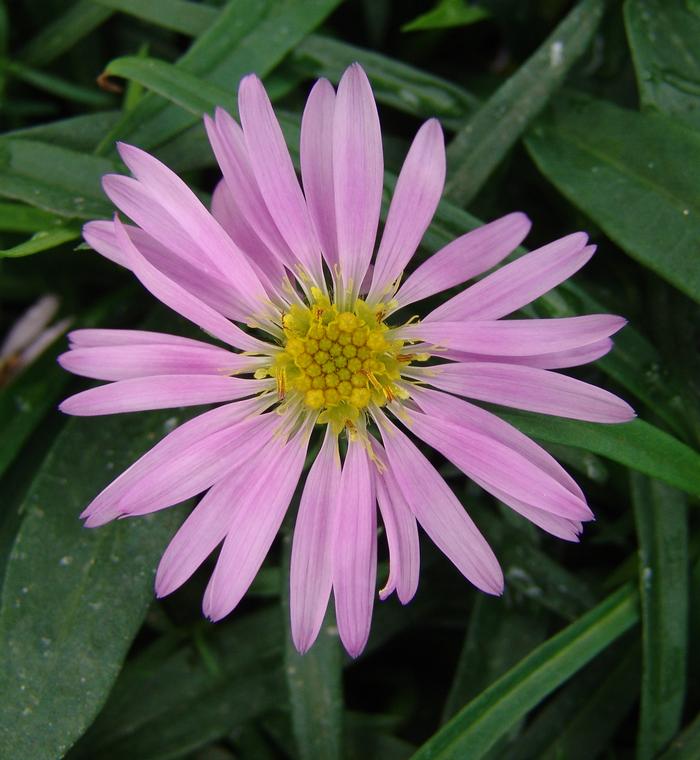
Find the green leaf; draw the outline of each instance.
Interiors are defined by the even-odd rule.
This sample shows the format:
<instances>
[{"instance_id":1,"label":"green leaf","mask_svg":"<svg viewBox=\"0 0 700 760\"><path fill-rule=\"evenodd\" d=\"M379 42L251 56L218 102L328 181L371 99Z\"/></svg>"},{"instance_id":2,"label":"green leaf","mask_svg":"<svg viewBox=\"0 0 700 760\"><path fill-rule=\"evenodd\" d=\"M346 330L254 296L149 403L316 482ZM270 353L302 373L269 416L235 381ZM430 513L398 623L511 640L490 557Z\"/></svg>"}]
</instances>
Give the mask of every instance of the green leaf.
<instances>
[{"instance_id":1,"label":"green leaf","mask_svg":"<svg viewBox=\"0 0 700 760\"><path fill-rule=\"evenodd\" d=\"M625 23L636 72L641 103L644 108L656 110L679 119L694 129L700 130L700 19L683 0L626 0L624 7Z\"/></svg>"},{"instance_id":2,"label":"green leaf","mask_svg":"<svg viewBox=\"0 0 700 760\"><path fill-rule=\"evenodd\" d=\"M105 69L106 75L122 77L139 83L156 93L163 96L183 109L198 117L218 105L232 112L236 113L236 99L235 92L225 89L179 69L175 65L157 59L146 57L128 56L112 60Z\"/></svg>"},{"instance_id":3,"label":"green leaf","mask_svg":"<svg viewBox=\"0 0 700 760\"><path fill-rule=\"evenodd\" d=\"M0 231L24 232L28 233L40 231L45 228L60 221L53 215L33 207L23 204L0 202Z\"/></svg>"},{"instance_id":4,"label":"green leaf","mask_svg":"<svg viewBox=\"0 0 700 760\"><path fill-rule=\"evenodd\" d=\"M669 749L658 760L696 760L700 753L700 714L698 714L690 725L678 736L673 741Z\"/></svg>"},{"instance_id":5,"label":"green leaf","mask_svg":"<svg viewBox=\"0 0 700 760\"><path fill-rule=\"evenodd\" d=\"M76 420L69 422L58 436L22 506L24 516L7 565L0 612L0 700L4 706L0 721L0 755L11 757L56 757L63 754L89 725L105 699L151 601L154 567L182 512L173 509L136 520L123 520L95 531L86 530L77 517L100 487L108 483L172 424L173 411L166 413L118 416L103 420Z\"/></svg>"},{"instance_id":6,"label":"green leaf","mask_svg":"<svg viewBox=\"0 0 700 760\"><path fill-rule=\"evenodd\" d=\"M471 760L481 759L502 736L544 698L635 624L638 619L636 592L628 585L612 595L578 620L540 646L464 708L417 751L413 760L460 760L467 757Z\"/></svg>"},{"instance_id":7,"label":"green leaf","mask_svg":"<svg viewBox=\"0 0 700 760\"><path fill-rule=\"evenodd\" d=\"M111 161L33 140L15 139L2 139L0 143L0 195L25 202L63 217L85 219L111 216L112 208L105 198L100 185L101 177L106 173L115 171L115 166Z\"/></svg>"},{"instance_id":8,"label":"green leaf","mask_svg":"<svg viewBox=\"0 0 700 760\"><path fill-rule=\"evenodd\" d=\"M700 164L700 135L692 132L673 119L655 114L639 114L579 94L559 99L547 116L538 122L526 140L527 147L540 170L569 200L586 213L629 255L696 300L700 300L700 269L697 265L697 241L700 237L700 184L695 167Z\"/></svg>"},{"instance_id":9,"label":"green leaf","mask_svg":"<svg viewBox=\"0 0 700 760\"><path fill-rule=\"evenodd\" d=\"M82 115L17 130L5 134L7 138L19 138L49 143L54 146L65 148L85 153L91 153L106 131L113 127L120 115L120 111L103 111L98 113Z\"/></svg>"},{"instance_id":10,"label":"green leaf","mask_svg":"<svg viewBox=\"0 0 700 760\"><path fill-rule=\"evenodd\" d=\"M630 643L623 639L618 645L611 647L569 683L541 710L523 733L513 740L507 751L508 760L561 760L588 760L604 753L610 746L611 739L638 699L640 647L637 642Z\"/></svg>"},{"instance_id":11,"label":"green leaf","mask_svg":"<svg viewBox=\"0 0 700 760\"><path fill-rule=\"evenodd\" d=\"M378 53L348 44L340 40L317 34L311 34L292 52L292 61L310 76L328 78L335 83L339 81L345 68L356 61L362 65L370 80L377 101L403 112L422 117L438 116L443 124L454 129L462 126L465 117L479 105L479 100L464 89L434 75Z\"/></svg>"},{"instance_id":12,"label":"green leaf","mask_svg":"<svg viewBox=\"0 0 700 760\"><path fill-rule=\"evenodd\" d=\"M467 122L456 135L447 150L448 165L452 168L445 189L446 198L463 207L472 200L507 152L519 138L530 122L542 109L563 81L570 68L585 52L601 19L607 0L582 0L566 17L524 65L501 86Z\"/></svg>"},{"instance_id":13,"label":"green leaf","mask_svg":"<svg viewBox=\"0 0 700 760\"><path fill-rule=\"evenodd\" d=\"M585 422L503 409L498 408L497 414L513 424L526 434L546 442L576 446L608 458L634 470L659 479L692 495L700 495L700 454L670 435L650 424L639 419L627 423L611 425Z\"/></svg>"},{"instance_id":14,"label":"green leaf","mask_svg":"<svg viewBox=\"0 0 700 760\"><path fill-rule=\"evenodd\" d=\"M512 599L507 600L480 595L475 600L466 635L449 692L442 712L442 722L446 722L463 706L519 662L546 638L548 617L540 612L534 614L536 609L514 604Z\"/></svg>"},{"instance_id":15,"label":"green leaf","mask_svg":"<svg viewBox=\"0 0 700 760\"><path fill-rule=\"evenodd\" d=\"M343 747L342 730L343 709L342 686L342 655L333 613L330 606L317 640L309 651L302 656L296 651L290 635L285 635L284 668L289 696L294 736L300 760L314 760L319 757L328 760L341 760ZM282 564L285 578L282 595L283 621L286 628L289 623L289 571L291 552L291 536L285 536L284 541L285 550Z\"/></svg>"},{"instance_id":16,"label":"green leaf","mask_svg":"<svg viewBox=\"0 0 700 760\"><path fill-rule=\"evenodd\" d=\"M642 692L637 757L641 760L652 758L663 750L679 729L685 700L688 638L689 573L687 504L683 494L658 482L634 473L630 476L639 543L639 578L642 613L643 653Z\"/></svg>"},{"instance_id":17,"label":"green leaf","mask_svg":"<svg viewBox=\"0 0 700 760\"><path fill-rule=\"evenodd\" d=\"M218 14L217 9L201 4L184 0L92 0L95 4L114 11L119 11L152 23L160 27L189 36L196 37L207 29L214 21Z\"/></svg>"},{"instance_id":18,"label":"green leaf","mask_svg":"<svg viewBox=\"0 0 700 760\"><path fill-rule=\"evenodd\" d=\"M81 230L78 228L64 227L54 227L53 229L41 230L35 233L25 242L7 249L0 249L0 259L5 258L17 258L35 254L47 250L52 249L66 242L77 239L81 236Z\"/></svg>"},{"instance_id":19,"label":"green leaf","mask_svg":"<svg viewBox=\"0 0 700 760\"><path fill-rule=\"evenodd\" d=\"M432 10L417 17L410 22L402 25L401 32L459 27L472 24L490 16L489 12L483 7L469 3L464 0L440 0Z\"/></svg>"},{"instance_id":20,"label":"green leaf","mask_svg":"<svg viewBox=\"0 0 700 760\"><path fill-rule=\"evenodd\" d=\"M19 54L19 59L32 66L41 67L49 63L71 48L78 42L91 33L110 18L112 11L97 5L91 0L77 0L66 11L45 27L23 47Z\"/></svg>"},{"instance_id":21,"label":"green leaf","mask_svg":"<svg viewBox=\"0 0 700 760\"><path fill-rule=\"evenodd\" d=\"M175 66L177 70L200 77L221 88L228 88L229 95L234 95L232 83L237 83L246 73L255 72L262 77L269 73L299 41L317 26L339 4L340 0L267 0L257 3L233 2L228 4L211 27L199 37ZM101 143L100 152L111 151L115 139L126 139L146 149L157 147L182 132L197 121L197 117L184 112L153 94L143 99L140 104L126 115Z\"/></svg>"},{"instance_id":22,"label":"green leaf","mask_svg":"<svg viewBox=\"0 0 700 760\"><path fill-rule=\"evenodd\" d=\"M6 69L8 73L17 79L26 83L53 96L77 103L95 107L107 107L114 104L113 97L99 90L96 85L88 87L63 79L55 75L44 72L17 61L10 61Z\"/></svg>"},{"instance_id":23,"label":"green leaf","mask_svg":"<svg viewBox=\"0 0 700 760\"><path fill-rule=\"evenodd\" d=\"M123 760L148 760L189 756L199 748L226 735L247 722L279 705L279 696L284 690L281 662L284 633L277 606L246 615L240 612L220 625L198 622L193 633L194 639L182 641L168 633L125 665L104 708L91 728L69 754L69 760Z\"/></svg>"}]
</instances>

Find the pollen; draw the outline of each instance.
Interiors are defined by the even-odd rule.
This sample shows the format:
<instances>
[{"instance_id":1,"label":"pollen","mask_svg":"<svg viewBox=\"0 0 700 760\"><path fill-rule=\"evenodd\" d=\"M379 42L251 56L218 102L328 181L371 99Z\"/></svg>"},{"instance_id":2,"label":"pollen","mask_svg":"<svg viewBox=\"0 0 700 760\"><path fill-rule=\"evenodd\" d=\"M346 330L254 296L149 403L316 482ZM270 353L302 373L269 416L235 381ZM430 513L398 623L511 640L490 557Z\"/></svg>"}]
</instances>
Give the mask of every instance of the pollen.
<instances>
[{"instance_id":1,"label":"pollen","mask_svg":"<svg viewBox=\"0 0 700 760\"><path fill-rule=\"evenodd\" d=\"M352 310L339 308L318 291L314 291L312 301L308 306L293 305L282 319L285 341L282 351L276 355L275 362L267 371L269 375L284 379L286 398L297 395L307 408L322 412L318 422L329 422L339 427L352 423L372 404L380 406L403 394L396 384L401 375L401 368L411 361L403 352L404 342L391 340L383 317L387 310L384 304L372 308L361 299L357 299Z\"/></svg>"}]
</instances>

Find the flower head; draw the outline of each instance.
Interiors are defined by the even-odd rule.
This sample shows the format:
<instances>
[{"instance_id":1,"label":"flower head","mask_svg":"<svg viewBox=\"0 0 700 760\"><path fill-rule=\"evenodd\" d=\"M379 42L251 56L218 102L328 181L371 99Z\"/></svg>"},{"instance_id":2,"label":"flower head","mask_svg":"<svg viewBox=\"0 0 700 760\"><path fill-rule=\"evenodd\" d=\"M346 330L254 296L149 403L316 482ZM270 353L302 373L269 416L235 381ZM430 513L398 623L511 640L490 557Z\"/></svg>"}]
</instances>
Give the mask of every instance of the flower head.
<instances>
[{"instance_id":1,"label":"flower head","mask_svg":"<svg viewBox=\"0 0 700 760\"><path fill-rule=\"evenodd\" d=\"M502 592L503 577L496 557L458 500L406 431L438 450L479 485L546 531L572 541L592 515L578 486L548 453L503 420L462 397L579 419L618 423L634 416L630 408L611 393L552 371L592 361L611 349L610 336L625 323L619 316L597 315L560 319L503 319L576 272L594 253L584 234L575 233L509 263L452 297L421 319L400 315L403 308L460 284L496 266L525 238L531 223L516 212L457 238L400 281L438 205L445 178L445 150L440 124L429 119L416 134L398 179L378 249L374 254L383 187L383 157L377 108L364 71L355 64L346 71L336 92L326 79L315 83L303 114L300 151L302 191L281 130L260 80L246 76L239 88L240 125L222 109L204 123L223 174L209 212L179 178L152 156L123 143L118 150L134 176L108 175L103 182L107 195L136 226L104 221L86 224L85 239L100 253L129 269L154 296L217 340L217 344L159 333L124 330L76 330L60 362L71 372L110 382L70 397L60 407L69 414L92 415L201 404L218 405L175 429L96 497L83 514L90 528L125 515L143 515L206 492L168 546L157 571L156 590L160 597L175 590L222 544L204 599L204 614L216 621L231 612L248 589L276 535L300 479L312 435L319 430L320 448L305 480L293 537L290 598L292 633L297 649L305 652L315 640L333 589L339 633L348 652L356 657L367 641L375 592L378 505L389 545L390 573L379 597L395 592L405 604L417 591L419 560L418 524L473 585L492 595Z\"/></svg>"}]
</instances>

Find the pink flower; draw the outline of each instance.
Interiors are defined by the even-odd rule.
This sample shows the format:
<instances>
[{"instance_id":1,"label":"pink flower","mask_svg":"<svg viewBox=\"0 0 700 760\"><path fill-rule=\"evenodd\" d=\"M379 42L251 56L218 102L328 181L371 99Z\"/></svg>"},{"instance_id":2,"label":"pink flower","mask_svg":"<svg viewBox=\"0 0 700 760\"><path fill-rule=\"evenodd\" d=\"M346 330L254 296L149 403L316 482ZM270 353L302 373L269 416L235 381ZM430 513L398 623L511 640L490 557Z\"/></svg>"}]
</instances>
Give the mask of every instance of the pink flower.
<instances>
[{"instance_id":1,"label":"pink flower","mask_svg":"<svg viewBox=\"0 0 700 760\"><path fill-rule=\"evenodd\" d=\"M269 550L300 479L311 435L318 427L323 442L306 478L294 532L291 565L291 627L296 648L306 652L317 636L332 589L339 632L348 653L357 657L368 639L375 590L378 504L390 549L390 572L379 598L395 591L403 604L416 594L419 566L418 524L470 582L488 594L501 594L504 580L496 557L456 497L405 431L434 447L478 484L549 533L574 542L591 513L579 487L546 451L501 419L459 397L464 397L583 420L620 423L634 416L628 405L608 392L552 371L592 361L611 350L610 336L624 325L623 318L603 314L562 319L503 319L578 271L595 252L583 233L572 234L509 263L452 297L420 321L395 319L396 311L494 268L525 238L531 223L516 212L457 238L399 282L436 209L444 185L445 155L442 129L434 118L422 125L403 164L378 250L374 253L383 186L382 144L376 105L364 71L356 64L347 69L336 92L326 79L315 83L303 113L301 137L301 189L279 126L261 81L251 74L242 81L238 94L242 128L222 109L204 123L223 175L209 213L180 179L156 159L133 146L119 145L120 154L134 176L107 175L103 182L106 194L137 226L102 220L85 225L85 240L101 254L128 268L154 296L227 347L166 334L125 330L76 330L60 362L70 372L110 382L70 397L60 407L66 414L93 415L202 404L219 405L175 429L96 497L82 515L90 528L122 516L143 515L207 492L173 538L160 563L155 583L158 597L173 592L222 544L203 602L205 615L216 621L229 614L243 597ZM256 329L256 338L237 324ZM342 465L339 438L346 449Z\"/></svg>"}]
</instances>

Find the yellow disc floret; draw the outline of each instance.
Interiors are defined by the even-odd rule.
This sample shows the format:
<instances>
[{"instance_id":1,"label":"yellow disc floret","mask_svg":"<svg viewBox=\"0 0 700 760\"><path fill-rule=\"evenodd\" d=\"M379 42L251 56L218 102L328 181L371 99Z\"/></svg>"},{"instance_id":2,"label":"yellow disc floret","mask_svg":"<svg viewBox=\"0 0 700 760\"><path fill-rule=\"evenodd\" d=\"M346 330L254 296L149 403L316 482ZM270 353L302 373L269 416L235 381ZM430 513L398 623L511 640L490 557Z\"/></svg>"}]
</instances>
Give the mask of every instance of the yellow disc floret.
<instances>
[{"instance_id":1,"label":"yellow disc floret","mask_svg":"<svg viewBox=\"0 0 700 760\"><path fill-rule=\"evenodd\" d=\"M396 384L400 377L401 366L409 363L409 356L402 355L403 341L391 341L387 336L389 328L383 323L384 305L372 307L359 298L351 310L341 310L319 291L313 289L310 306L293 305L282 320L285 339L284 350L277 355L267 374L276 377L278 389L287 397L297 393L307 408L322 411L318 422L328 422L340 427L355 421L370 404L383 405L395 398L404 395Z\"/></svg>"}]
</instances>

